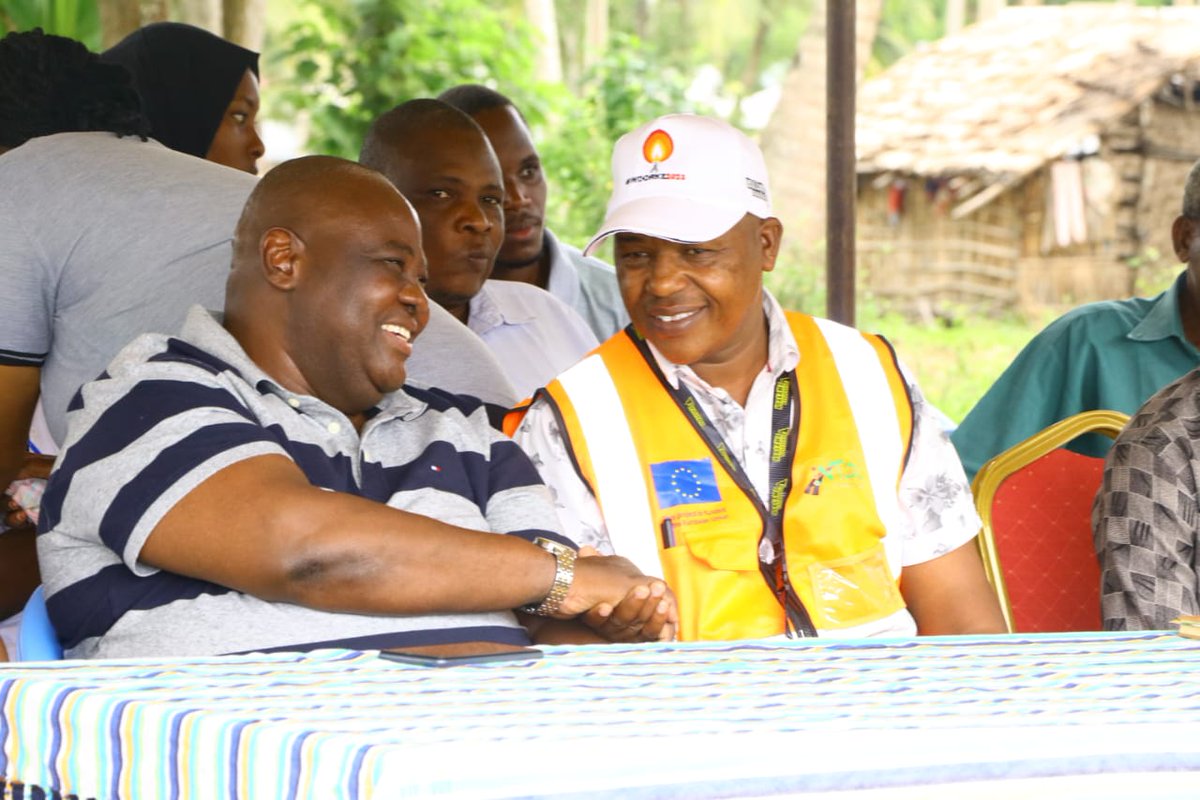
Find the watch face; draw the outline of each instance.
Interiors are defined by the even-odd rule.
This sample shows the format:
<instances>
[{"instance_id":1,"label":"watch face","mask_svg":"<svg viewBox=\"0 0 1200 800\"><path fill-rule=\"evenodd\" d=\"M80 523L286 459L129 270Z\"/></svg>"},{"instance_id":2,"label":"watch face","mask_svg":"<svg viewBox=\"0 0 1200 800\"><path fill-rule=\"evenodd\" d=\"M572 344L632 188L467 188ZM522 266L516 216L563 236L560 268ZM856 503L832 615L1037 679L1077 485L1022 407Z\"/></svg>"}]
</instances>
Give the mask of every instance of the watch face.
<instances>
[{"instance_id":1,"label":"watch face","mask_svg":"<svg viewBox=\"0 0 1200 800\"><path fill-rule=\"evenodd\" d=\"M559 555L565 555L568 553L578 555L574 549L556 541L542 537L535 538L533 543L552 553Z\"/></svg>"}]
</instances>

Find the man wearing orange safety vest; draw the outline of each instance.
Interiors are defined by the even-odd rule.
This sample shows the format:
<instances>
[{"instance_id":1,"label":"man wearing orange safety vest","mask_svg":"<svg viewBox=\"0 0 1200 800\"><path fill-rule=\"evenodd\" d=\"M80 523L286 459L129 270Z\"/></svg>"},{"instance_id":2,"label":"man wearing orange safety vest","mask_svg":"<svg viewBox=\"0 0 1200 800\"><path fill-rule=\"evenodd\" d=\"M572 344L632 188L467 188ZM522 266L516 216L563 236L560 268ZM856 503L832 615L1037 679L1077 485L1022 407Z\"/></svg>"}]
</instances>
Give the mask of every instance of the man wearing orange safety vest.
<instances>
[{"instance_id":1,"label":"man wearing orange safety vest","mask_svg":"<svg viewBox=\"0 0 1200 800\"><path fill-rule=\"evenodd\" d=\"M509 427L552 489L562 523L574 541L628 557L648 574L663 576L677 594L682 639L738 639L782 634L848 636L999 632L1005 627L973 541L979 526L960 462L929 407L885 340L829 321L783 310L761 284L779 252L783 225L772 215L767 175L761 152L746 136L723 122L699 116L670 114L621 137L613 152L614 187L605 222L585 252L612 236L618 281L632 323L537 394L530 406L510 414Z\"/></svg>"}]
</instances>

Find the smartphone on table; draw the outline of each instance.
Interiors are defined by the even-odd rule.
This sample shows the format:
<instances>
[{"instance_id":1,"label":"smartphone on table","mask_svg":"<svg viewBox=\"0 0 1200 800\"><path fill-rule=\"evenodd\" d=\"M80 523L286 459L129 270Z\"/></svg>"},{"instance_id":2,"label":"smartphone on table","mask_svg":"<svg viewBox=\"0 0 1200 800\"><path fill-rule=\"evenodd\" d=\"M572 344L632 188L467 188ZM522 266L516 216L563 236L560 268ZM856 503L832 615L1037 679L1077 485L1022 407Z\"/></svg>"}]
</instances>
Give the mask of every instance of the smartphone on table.
<instances>
[{"instance_id":1,"label":"smartphone on table","mask_svg":"<svg viewBox=\"0 0 1200 800\"><path fill-rule=\"evenodd\" d=\"M445 655L387 650L380 651L379 655L381 659L398 663L434 667L444 667L486 663L500 661L513 661L534 660L542 657L543 652L535 648L516 648L516 649L491 652Z\"/></svg>"}]
</instances>

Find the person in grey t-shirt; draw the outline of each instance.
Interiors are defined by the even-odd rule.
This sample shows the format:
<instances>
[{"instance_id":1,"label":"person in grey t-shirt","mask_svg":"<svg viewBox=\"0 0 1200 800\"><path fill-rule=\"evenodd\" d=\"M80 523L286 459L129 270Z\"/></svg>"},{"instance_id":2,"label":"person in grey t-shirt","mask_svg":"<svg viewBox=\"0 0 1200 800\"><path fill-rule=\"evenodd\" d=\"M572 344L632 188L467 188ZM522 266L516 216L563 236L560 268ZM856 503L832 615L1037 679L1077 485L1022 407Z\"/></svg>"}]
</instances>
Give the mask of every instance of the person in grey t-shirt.
<instances>
[{"instance_id":1,"label":"person in grey t-shirt","mask_svg":"<svg viewBox=\"0 0 1200 800\"><path fill-rule=\"evenodd\" d=\"M80 42L35 31L10 33L0 40L0 260L0 445L0 491L18 477L30 482L45 478L51 459L27 453L26 443L39 393L40 368L50 347L48 337L35 342L35 318L53 318L58 294L52 291L30 291L30 276L39 272L43 253L32 243L37 229L49 229L72 248L79 244L79 233L70 216L77 206L95 199L67 193L54 206L40 207L29 194L54 185L58 176L47 164L39 162L27 182L13 177L7 170L23 157L21 148L28 140L67 130L101 130L105 137L125 136L144 137L149 129L127 75L121 68L102 64ZM28 518L5 493L5 527L18 526L0 537L0 620L18 611L38 581L32 531Z\"/></svg>"}]
</instances>

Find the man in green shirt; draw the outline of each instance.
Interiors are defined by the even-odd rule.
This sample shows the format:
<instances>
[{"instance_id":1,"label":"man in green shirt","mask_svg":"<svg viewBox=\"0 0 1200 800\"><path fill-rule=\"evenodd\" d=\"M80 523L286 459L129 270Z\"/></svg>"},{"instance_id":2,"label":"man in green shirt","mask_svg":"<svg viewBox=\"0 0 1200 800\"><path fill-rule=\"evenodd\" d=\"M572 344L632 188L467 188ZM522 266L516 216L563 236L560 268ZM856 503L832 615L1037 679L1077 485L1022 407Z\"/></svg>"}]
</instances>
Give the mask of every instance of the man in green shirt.
<instances>
[{"instance_id":1,"label":"man in green shirt","mask_svg":"<svg viewBox=\"0 0 1200 800\"><path fill-rule=\"evenodd\" d=\"M1081 306L1058 318L1031 340L951 435L970 481L986 461L1055 422L1085 410L1106 409L1132 414L1155 392L1200 364L1200 200L1200 161L1188 173L1181 213L1171 226L1175 255L1188 266L1168 289L1155 297L1097 302ZM1073 442L1070 448L1086 455L1103 456L1111 440L1091 433Z\"/></svg>"}]
</instances>

